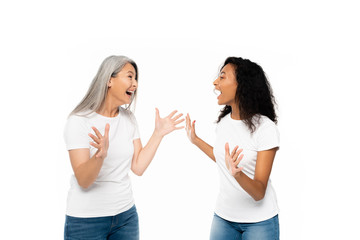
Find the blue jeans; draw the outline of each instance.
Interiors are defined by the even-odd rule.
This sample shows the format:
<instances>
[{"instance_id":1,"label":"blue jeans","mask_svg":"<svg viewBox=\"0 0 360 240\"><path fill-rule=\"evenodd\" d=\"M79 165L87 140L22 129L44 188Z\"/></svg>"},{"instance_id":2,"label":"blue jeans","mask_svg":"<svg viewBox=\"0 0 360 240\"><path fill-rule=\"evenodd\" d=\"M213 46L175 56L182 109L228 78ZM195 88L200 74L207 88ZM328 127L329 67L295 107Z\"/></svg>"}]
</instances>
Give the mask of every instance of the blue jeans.
<instances>
[{"instance_id":1,"label":"blue jeans","mask_svg":"<svg viewBox=\"0 0 360 240\"><path fill-rule=\"evenodd\" d=\"M270 219L264 221L252 223L240 223L228 221L214 214L214 216L211 229L210 240L279 240L279 224L278 215Z\"/></svg>"},{"instance_id":2,"label":"blue jeans","mask_svg":"<svg viewBox=\"0 0 360 240\"><path fill-rule=\"evenodd\" d=\"M64 239L67 240L135 240L139 240L139 231L138 216L135 205L133 207L126 211L115 216L103 217L80 218L76 217L66 216L66 219L64 233Z\"/></svg>"}]
</instances>

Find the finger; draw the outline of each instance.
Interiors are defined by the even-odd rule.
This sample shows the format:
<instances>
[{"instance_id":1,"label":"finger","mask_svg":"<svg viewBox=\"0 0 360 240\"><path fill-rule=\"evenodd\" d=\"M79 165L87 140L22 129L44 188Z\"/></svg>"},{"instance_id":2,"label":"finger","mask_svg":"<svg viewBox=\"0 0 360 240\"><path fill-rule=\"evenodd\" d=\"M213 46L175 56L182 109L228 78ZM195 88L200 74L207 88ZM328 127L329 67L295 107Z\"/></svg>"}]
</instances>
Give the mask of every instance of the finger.
<instances>
[{"instance_id":1,"label":"finger","mask_svg":"<svg viewBox=\"0 0 360 240\"><path fill-rule=\"evenodd\" d=\"M190 126L189 121L189 114L187 114L185 118L186 120L186 129L187 131L190 127L189 124Z\"/></svg>"},{"instance_id":2,"label":"finger","mask_svg":"<svg viewBox=\"0 0 360 240\"><path fill-rule=\"evenodd\" d=\"M173 118L171 119L174 121L175 121L181 117L182 116L184 115L182 113L177 115Z\"/></svg>"},{"instance_id":3,"label":"finger","mask_svg":"<svg viewBox=\"0 0 360 240\"><path fill-rule=\"evenodd\" d=\"M189 124L189 127L191 127L191 119L189 115L189 112L187 115L187 120Z\"/></svg>"},{"instance_id":4,"label":"finger","mask_svg":"<svg viewBox=\"0 0 360 240\"><path fill-rule=\"evenodd\" d=\"M173 124L177 125L185 120L186 119L181 119L177 121Z\"/></svg>"},{"instance_id":5,"label":"finger","mask_svg":"<svg viewBox=\"0 0 360 240\"><path fill-rule=\"evenodd\" d=\"M225 154L230 155L229 152L229 145L227 142L225 145Z\"/></svg>"},{"instance_id":6,"label":"finger","mask_svg":"<svg viewBox=\"0 0 360 240\"><path fill-rule=\"evenodd\" d=\"M186 126L188 130L188 131L192 131L192 126L190 117L188 114L187 122L187 126Z\"/></svg>"},{"instance_id":7,"label":"finger","mask_svg":"<svg viewBox=\"0 0 360 240\"><path fill-rule=\"evenodd\" d=\"M93 141L99 144L100 142L100 141L97 137L90 133L88 134L93 140Z\"/></svg>"},{"instance_id":8,"label":"finger","mask_svg":"<svg viewBox=\"0 0 360 240\"><path fill-rule=\"evenodd\" d=\"M98 158L101 158L103 154L102 150L99 150L96 154L97 159Z\"/></svg>"},{"instance_id":9,"label":"finger","mask_svg":"<svg viewBox=\"0 0 360 240\"><path fill-rule=\"evenodd\" d=\"M100 150L101 148L101 146L100 145L93 142L90 142L90 145Z\"/></svg>"},{"instance_id":10,"label":"finger","mask_svg":"<svg viewBox=\"0 0 360 240\"><path fill-rule=\"evenodd\" d=\"M99 131L96 127L92 127L92 128L99 139L101 139L103 137Z\"/></svg>"},{"instance_id":11,"label":"finger","mask_svg":"<svg viewBox=\"0 0 360 240\"><path fill-rule=\"evenodd\" d=\"M177 110L175 110L169 114L168 117L169 118L171 118L176 114Z\"/></svg>"},{"instance_id":12,"label":"finger","mask_svg":"<svg viewBox=\"0 0 360 240\"><path fill-rule=\"evenodd\" d=\"M183 129L185 127L183 126L181 127L175 127L175 130Z\"/></svg>"},{"instance_id":13,"label":"finger","mask_svg":"<svg viewBox=\"0 0 360 240\"><path fill-rule=\"evenodd\" d=\"M242 149L239 150L235 153L233 157L234 161L238 159L239 154L242 152Z\"/></svg>"},{"instance_id":14,"label":"finger","mask_svg":"<svg viewBox=\"0 0 360 240\"><path fill-rule=\"evenodd\" d=\"M192 126L191 127L193 132L195 132L195 124L196 120L194 120Z\"/></svg>"},{"instance_id":15,"label":"finger","mask_svg":"<svg viewBox=\"0 0 360 240\"><path fill-rule=\"evenodd\" d=\"M105 132L104 137L107 138L109 137L109 133L110 125L108 122L105 127Z\"/></svg>"},{"instance_id":16,"label":"finger","mask_svg":"<svg viewBox=\"0 0 360 240\"><path fill-rule=\"evenodd\" d=\"M155 108L156 114L155 112L156 118L156 120L160 119L159 111L158 108Z\"/></svg>"},{"instance_id":17,"label":"finger","mask_svg":"<svg viewBox=\"0 0 360 240\"><path fill-rule=\"evenodd\" d=\"M236 161L234 163L235 167L236 166L239 164L242 159L244 155L242 155L244 154L240 155L240 157L236 159Z\"/></svg>"},{"instance_id":18,"label":"finger","mask_svg":"<svg viewBox=\"0 0 360 240\"><path fill-rule=\"evenodd\" d=\"M235 155L238 148L238 146L236 146L231 153L230 157L231 156L233 158L234 158L234 154Z\"/></svg>"}]
</instances>

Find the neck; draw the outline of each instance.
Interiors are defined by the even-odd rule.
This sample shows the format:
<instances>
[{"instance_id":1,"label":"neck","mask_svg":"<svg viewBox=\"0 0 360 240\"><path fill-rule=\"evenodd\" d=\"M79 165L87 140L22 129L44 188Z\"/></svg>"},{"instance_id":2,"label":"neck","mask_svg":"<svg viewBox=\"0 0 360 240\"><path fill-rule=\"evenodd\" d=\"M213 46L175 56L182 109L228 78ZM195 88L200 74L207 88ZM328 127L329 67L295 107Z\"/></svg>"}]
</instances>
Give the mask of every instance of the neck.
<instances>
[{"instance_id":1,"label":"neck","mask_svg":"<svg viewBox=\"0 0 360 240\"><path fill-rule=\"evenodd\" d=\"M96 111L99 114L106 117L116 117L118 115L119 109L120 104L117 104L109 98L106 98L104 103L100 110Z\"/></svg>"},{"instance_id":2,"label":"neck","mask_svg":"<svg viewBox=\"0 0 360 240\"><path fill-rule=\"evenodd\" d=\"M235 120L241 120L240 112L239 110L239 106L236 104L231 104L231 108L232 110L230 114L231 114L231 118Z\"/></svg>"}]
</instances>

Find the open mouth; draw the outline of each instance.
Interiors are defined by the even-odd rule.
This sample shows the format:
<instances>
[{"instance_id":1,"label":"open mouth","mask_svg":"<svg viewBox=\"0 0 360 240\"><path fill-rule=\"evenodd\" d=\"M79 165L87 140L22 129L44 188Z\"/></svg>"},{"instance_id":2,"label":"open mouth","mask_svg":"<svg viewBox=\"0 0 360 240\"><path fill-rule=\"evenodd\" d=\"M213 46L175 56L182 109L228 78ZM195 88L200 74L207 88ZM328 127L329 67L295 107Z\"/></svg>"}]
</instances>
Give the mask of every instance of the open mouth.
<instances>
[{"instance_id":1,"label":"open mouth","mask_svg":"<svg viewBox=\"0 0 360 240\"><path fill-rule=\"evenodd\" d=\"M131 97L134 95L134 91L126 91L126 94Z\"/></svg>"},{"instance_id":2,"label":"open mouth","mask_svg":"<svg viewBox=\"0 0 360 240\"><path fill-rule=\"evenodd\" d=\"M222 92L221 91L214 88L214 90L213 91L216 96L220 96Z\"/></svg>"}]
</instances>

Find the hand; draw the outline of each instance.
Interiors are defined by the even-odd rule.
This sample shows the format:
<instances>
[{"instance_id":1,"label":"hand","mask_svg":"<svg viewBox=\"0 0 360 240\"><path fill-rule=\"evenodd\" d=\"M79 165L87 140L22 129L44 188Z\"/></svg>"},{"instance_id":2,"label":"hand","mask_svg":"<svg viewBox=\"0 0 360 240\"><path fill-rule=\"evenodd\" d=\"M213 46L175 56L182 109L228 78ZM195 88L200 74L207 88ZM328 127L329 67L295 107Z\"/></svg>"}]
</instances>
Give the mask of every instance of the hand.
<instances>
[{"instance_id":1,"label":"hand","mask_svg":"<svg viewBox=\"0 0 360 240\"><path fill-rule=\"evenodd\" d=\"M175 130L176 130L184 128L185 127L175 127L179 124L185 120L186 119L182 119L178 120L183 114L179 114L175 116L173 115L175 115L177 111L176 110L171 113L166 117L164 118L160 118L159 111L156 107L155 131L155 132L159 134L162 137L166 135Z\"/></svg>"},{"instance_id":2,"label":"hand","mask_svg":"<svg viewBox=\"0 0 360 240\"><path fill-rule=\"evenodd\" d=\"M95 141L93 142L89 142L91 143L89 144L98 149L95 155L96 158L100 158L104 159L107 155L107 153L109 146L109 133L110 125L106 123L104 136L103 137L96 127L92 127L96 135L95 137L93 134L89 133L89 136Z\"/></svg>"},{"instance_id":3,"label":"hand","mask_svg":"<svg viewBox=\"0 0 360 240\"><path fill-rule=\"evenodd\" d=\"M237 166L242 159L244 155L242 153L239 158L239 154L244 150L242 149L238 150L237 151L238 147L237 145L233 150L231 154L229 152L229 145L227 142L225 145L225 160L226 166L228 169L231 175L235 177L238 174L243 170L243 167L240 167L240 168Z\"/></svg>"},{"instance_id":4,"label":"hand","mask_svg":"<svg viewBox=\"0 0 360 240\"><path fill-rule=\"evenodd\" d=\"M189 114L187 114L186 119L186 127L185 129L187 133L187 135L191 143L195 144L195 142L197 138L197 136L195 132L195 121L196 123L195 119L191 124L191 120Z\"/></svg>"}]
</instances>

